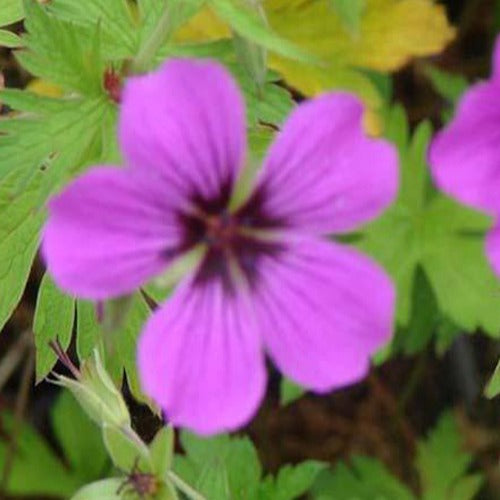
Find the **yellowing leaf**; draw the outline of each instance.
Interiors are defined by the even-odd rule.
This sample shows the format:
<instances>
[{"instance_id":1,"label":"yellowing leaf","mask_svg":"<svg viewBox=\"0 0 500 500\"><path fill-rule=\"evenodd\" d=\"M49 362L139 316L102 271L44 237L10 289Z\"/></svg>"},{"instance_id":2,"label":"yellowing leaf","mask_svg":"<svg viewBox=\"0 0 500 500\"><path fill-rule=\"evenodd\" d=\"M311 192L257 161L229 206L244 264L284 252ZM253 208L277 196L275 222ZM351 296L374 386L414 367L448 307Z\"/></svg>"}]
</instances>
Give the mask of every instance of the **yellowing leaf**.
<instances>
[{"instance_id":1,"label":"yellowing leaf","mask_svg":"<svg viewBox=\"0 0 500 500\"><path fill-rule=\"evenodd\" d=\"M305 1L285 4L280 0L267 0L269 22L280 35L291 40L316 55L331 63L364 67L384 71L397 69L412 57L429 55L439 52L454 37L454 29L449 26L443 7L435 4L432 0L367 0L365 12L361 19L359 36L352 36L343 29L342 20L327 2L321 0Z\"/></svg>"},{"instance_id":2,"label":"yellowing leaf","mask_svg":"<svg viewBox=\"0 0 500 500\"><path fill-rule=\"evenodd\" d=\"M431 55L439 52L454 38L455 30L449 25L443 6L438 5L432 0L366 0L359 22L359 29L354 32L345 29L345 24L330 1L323 0L264 0L264 5L270 26L278 35L324 62L320 65L298 62L273 53L269 54L269 65L282 75L289 85L306 95L311 96L330 89L339 88L354 92L362 98L372 112L367 120L369 132L379 133L382 127L373 116L373 111L381 106L382 98L372 81L358 69L368 69L382 71L393 71L401 67L413 57ZM207 6L176 34L179 41L210 40L230 37L230 29Z\"/></svg>"},{"instance_id":3,"label":"yellowing leaf","mask_svg":"<svg viewBox=\"0 0 500 500\"><path fill-rule=\"evenodd\" d=\"M338 87L357 92L370 105L376 107L377 103L369 82L352 68L366 68L381 71L390 71L398 69L414 56L423 56L438 53L454 36L454 30L448 23L443 7L436 5L430 0L368 0L360 22L359 35L352 35L344 29L341 19L328 2L302 0L286 3L281 0L267 0L269 23L282 37L287 38L302 48L321 58L327 65L321 68L313 68L273 55L269 58L271 66L282 74L289 84L309 96L328 89Z\"/></svg>"},{"instance_id":4,"label":"yellowing leaf","mask_svg":"<svg viewBox=\"0 0 500 500\"><path fill-rule=\"evenodd\" d=\"M27 89L33 92L38 95L49 97L61 97L63 94L63 90L58 86L47 81L40 79L34 79L27 85Z\"/></svg>"},{"instance_id":5,"label":"yellowing leaf","mask_svg":"<svg viewBox=\"0 0 500 500\"><path fill-rule=\"evenodd\" d=\"M231 32L229 26L217 17L213 10L207 6L201 9L189 22L179 29L175 36L176 40L181 42L198 41L205 41L225 38L229 38L231 36Z\"/></svg>"}]
</instances>

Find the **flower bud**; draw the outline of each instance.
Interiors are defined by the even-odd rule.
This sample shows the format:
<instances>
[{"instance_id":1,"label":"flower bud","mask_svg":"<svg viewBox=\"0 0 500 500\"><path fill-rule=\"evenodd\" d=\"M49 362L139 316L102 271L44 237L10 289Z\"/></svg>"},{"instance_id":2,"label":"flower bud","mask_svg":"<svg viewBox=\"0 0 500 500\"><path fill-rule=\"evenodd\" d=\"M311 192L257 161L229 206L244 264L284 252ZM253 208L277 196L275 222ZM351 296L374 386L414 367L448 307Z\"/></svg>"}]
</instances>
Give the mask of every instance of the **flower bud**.
<instances>
[{"instance_id":1,"label":"flower bud","mask_svg":"<svg viewBox=\"0 0 500 500\"><path fill-rule=\"evenodd\" d=\"M130 417L128 409L119 390L118 390L105 370L102 363L98 350L94 350L93 357L83 362L79 370L73 369L76 379L60 375L55 375L57 384L70 390L81 406L91 419L97 423L100 427L107 426L120 427L130 425Z\"/></svg>"}]
</instances>

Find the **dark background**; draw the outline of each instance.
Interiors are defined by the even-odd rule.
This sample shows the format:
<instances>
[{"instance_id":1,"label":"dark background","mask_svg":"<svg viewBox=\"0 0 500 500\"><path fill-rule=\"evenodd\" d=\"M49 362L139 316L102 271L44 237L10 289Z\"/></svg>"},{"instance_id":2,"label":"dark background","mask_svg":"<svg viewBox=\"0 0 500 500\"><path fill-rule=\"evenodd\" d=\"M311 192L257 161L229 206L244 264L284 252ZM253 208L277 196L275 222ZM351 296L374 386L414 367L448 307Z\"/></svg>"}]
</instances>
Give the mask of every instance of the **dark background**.
<instances>
[{"instance_id":1,"label":"dark background","mask_svg":"<svg viewBox=\"0 0 500 500\"><path fill-rule=\"evenodd\" d=\"M321 398L309 394L287 407L279 406L279 375L273 372L266 401L257 417L246 431L255 442L265 469L272 472L285 462L296 462L312 458L333 462L354 453L375 456L416 491L418 486L412 462L416 441L431 428L442 411L451 407L455 408L467 449L477 457L474 467L486 475L486 483L480 497L486 499L500 498L500 471L498 467L500 448L500 401L487 401L480 394L493 369L500 353L498 344L478 333L474 336L463 334L444 358L437 358L432 347L413 357L397 357L375 370L363 383ZM457 38L443 53L434 58L415 61L394 75L394 99L405 104L412 124L429 117L437 127L445 104L433 89L424 72L424 64L432 63L444 70L465 75L471 82L489 74L491 53L496 33L500 31L500 0L448 0L446 4L451 21L458 29ZM20 407L25 418L33 423L54 443L53 434L47 423L47 414L57 390L46 382L34 389L29 370L24 377L22 363L0 395L0 410ZM0 356L12 355L13 350L23 345L18 340L31 326L37 288L43 271L39 262L34 269L24 297L16 312L0 336ZM9 51L2 49L0 53L0 64L7 86L23 87L29 80L29 76L20 71ZM141 434L147 439L154 435L159 423L148 411L131 401L135 424Z\"/></svg>"}]
</instances>

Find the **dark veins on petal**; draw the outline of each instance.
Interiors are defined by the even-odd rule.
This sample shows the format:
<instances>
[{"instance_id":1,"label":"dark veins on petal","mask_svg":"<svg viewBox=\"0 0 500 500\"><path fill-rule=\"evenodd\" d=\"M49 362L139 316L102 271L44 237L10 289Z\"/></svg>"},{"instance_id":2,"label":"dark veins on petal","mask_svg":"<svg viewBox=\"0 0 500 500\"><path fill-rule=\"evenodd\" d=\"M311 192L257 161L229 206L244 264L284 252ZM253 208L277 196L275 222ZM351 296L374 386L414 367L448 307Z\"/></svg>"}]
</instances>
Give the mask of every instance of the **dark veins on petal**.
<instances>
[{"instance_id":1,"label":"dark veins on petal","mask_svg":"<svg viewBox=\"0 0 500 500\"><path fill-rule=\"evenodd\" d=\"M208 199L193 195L192 203L196 210L196 214L179 214L180 220L185 233L183 248L187 250L200 243L208 244L208 249L196 278L197 283L213 279L222 279L225 286L230 292L234 288L234 282L231 266L237 265L239 271L243 273L251 287L254 287L258 278L258 261L264 255L274 255L284 250L283 244L273 241L267 241L258 235L258 231L277 229L285 226L280 221L274 220L265 214L262 208L264 192L258 191L248 200L246 204L233 213L229 212L228 208L232 186L228 183L222 187L218 196Z\"/></svg>"}]
</instances>

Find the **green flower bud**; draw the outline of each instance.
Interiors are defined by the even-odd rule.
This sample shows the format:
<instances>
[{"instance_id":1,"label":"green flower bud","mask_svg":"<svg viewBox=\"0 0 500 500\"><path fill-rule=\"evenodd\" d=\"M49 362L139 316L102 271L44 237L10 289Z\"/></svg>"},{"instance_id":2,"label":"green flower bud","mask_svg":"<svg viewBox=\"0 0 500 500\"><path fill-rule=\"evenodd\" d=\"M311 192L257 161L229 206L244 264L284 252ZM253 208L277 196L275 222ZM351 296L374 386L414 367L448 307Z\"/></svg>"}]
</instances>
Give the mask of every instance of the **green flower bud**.
<instances>
[{"instance_id":1,"label":"green flower bud","mask_svg":"<svg viewBox=\"0 0 500 500\"><path fill-rule=\"evenodd\" d=\"M129 412L121 393L116 387L104 368L97 348L92 357L82 363L79 371L73 367L72 371L76 378L74 379L60 375L55 375L56 378L55 383L70 390L81 406L91 419L96 422L99 426L126 427L130 427L130 417Z\"/></svg>"}]
</instances>

